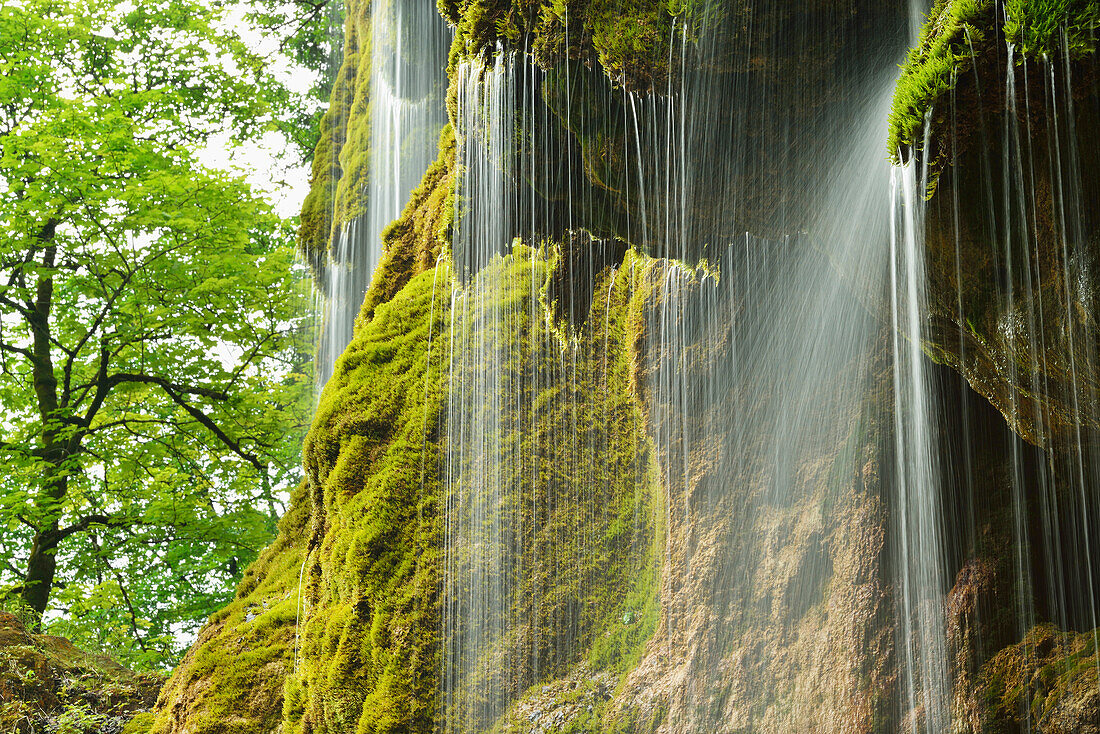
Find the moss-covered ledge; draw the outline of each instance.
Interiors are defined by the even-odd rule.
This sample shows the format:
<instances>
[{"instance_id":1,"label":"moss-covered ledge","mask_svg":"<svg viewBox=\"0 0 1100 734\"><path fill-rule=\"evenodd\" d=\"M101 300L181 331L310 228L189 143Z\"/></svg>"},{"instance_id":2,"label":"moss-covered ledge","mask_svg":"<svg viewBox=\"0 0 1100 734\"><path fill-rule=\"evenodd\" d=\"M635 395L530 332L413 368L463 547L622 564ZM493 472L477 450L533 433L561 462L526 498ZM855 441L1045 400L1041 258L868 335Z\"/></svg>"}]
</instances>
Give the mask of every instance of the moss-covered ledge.
<instances>
[{"instance_id":1,"label":"moss-covered ledge","mask_svg":"<svg viewBox=\"0 0 1100 734\"><path fill-rule=\"evenodd\" d=\"M476 0L438 0L441 14L458 29L454 54L469 57L486 56L501 46L529 52L540 66L547 68L567 59L580 60L591 66L599 65L617 86L636 91L650 91L663 88L669 78L670 53L674 53L672 32L679 18L698 3L693 0Z\"/></svg>"},{"instance_id":2,"label":"moss-covered ledge","mask_svg":"<svg viewBox=\"0 0 1100 734\"><path fill-rule=\"evenodd\" d=\"M941 163L947 152L940 142L949 121L949 103L964 78L968 83L963 95L973 95L974 79L987 78L1007 63L1006 42L1018 53L1017 63L1068 54L1071 60L1094 54L1097 46L1097 33L1100 28L1100 6L1089 0L936 0L917 44L903 66L890 116L888 150L896 163L913 155L926 154L933 170ZM926 119L936 147L923 152Z\"/></svg>"}]
</instances>

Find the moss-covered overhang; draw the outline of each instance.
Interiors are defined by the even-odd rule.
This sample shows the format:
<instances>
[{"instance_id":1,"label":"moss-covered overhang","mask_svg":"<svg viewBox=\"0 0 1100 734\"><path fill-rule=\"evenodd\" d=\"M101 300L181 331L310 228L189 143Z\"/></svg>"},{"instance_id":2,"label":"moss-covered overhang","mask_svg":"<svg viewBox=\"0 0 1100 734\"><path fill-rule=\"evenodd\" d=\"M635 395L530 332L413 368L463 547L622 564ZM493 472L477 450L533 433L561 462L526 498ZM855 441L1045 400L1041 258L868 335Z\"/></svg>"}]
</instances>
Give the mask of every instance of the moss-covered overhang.
<instances>
[{"instance_id":1,"label":"moss-covered overhang","mask_svg":"<svg viewBox=\"0 0 1100 734\"><path fill-rule=\"evenodd\" d=\"M547 68L566 60L580 60L592 65L599 65L617 85L633 91L661 90L668 81L670 58L676 56L673 40L678 23L681 29L694 6L704 4L695 0L439 0L440 12L457 30L456 54L468 57L490 54L500 47L526 51L538 65Z\"/></svg>"},{"instance_id":2,"label":"moss-covered overhang","mask_svg":"<svg viewBox=\"0 0 1100 734\"><path fill-rule=\"evenodd\" d=\"M1037 446L1052 449L1100 426L1100 409L1093 400L1080 398L1096 389L1097 379L1089 346L1097 337L1091 264L1100 256L1100 214L1092 204L1100 195L1100 149L1092 142L1100 122L1100 66L1096 52L1100 4L1062 0L959 0L936 3L918 48L911 54L898 89L890 127L895 160L914 160L927 168L922 249L925 255L929 322L925 348L932 357L956 370L1003 414L1015 433Z\"/></svg>"},{"instance_id":3,"label":"moss-covered overhang","mask_svg":"<svg viewBox=\"0 0 1100 734\"><path fill-rule=\"evenodd\" d=\"M927 158L934 171L942 161L945 136L940 133L948 123L950 112L948 102L954 94L974 95L983 81L991 87L1004 82L993 78L1007 63L1007 44L1011 44L1018 55L1016 63L1066 56L1072 61L1095 53L1100 29L1100 5L1093 0L936 0L920 39L903 66L890 118L889 149L896 163L913 155ZM929 138L935 141L928 151L923 150L927 119Z\"/></svg>"}]
</instances>

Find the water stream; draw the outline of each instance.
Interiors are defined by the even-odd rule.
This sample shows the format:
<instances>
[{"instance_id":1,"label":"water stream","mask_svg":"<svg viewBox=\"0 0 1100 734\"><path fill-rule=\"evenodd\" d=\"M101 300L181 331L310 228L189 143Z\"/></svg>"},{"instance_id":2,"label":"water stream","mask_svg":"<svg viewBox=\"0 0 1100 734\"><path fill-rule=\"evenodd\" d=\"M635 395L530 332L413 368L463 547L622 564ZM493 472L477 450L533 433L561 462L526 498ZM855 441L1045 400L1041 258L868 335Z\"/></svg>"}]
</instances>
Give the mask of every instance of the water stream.
<instances>
[{"instance_id":1,"label":"water stream","mask_svg":"<svg viewBox=\"0 0 1100 734\"><path fill-rule=\"evenodd\" d=\"M411 193L436 155L437 142L446 118L443 100L447 82L446 59L452 33L431 3L382 0L373 3L370 19L370 62L369 95L360 95L361 104L370 103L369 129L350 137L341 154L345 166L349 157L369 155L369 173L362 180L341 183L353 189L344 196L357 202L362 212L337 226L333 233L326 269L323 325L318 352L319 386L326 384L334 363L352 339L355 320L382 254L381 232L400 215Z\"/></svg>"}]
</instances>

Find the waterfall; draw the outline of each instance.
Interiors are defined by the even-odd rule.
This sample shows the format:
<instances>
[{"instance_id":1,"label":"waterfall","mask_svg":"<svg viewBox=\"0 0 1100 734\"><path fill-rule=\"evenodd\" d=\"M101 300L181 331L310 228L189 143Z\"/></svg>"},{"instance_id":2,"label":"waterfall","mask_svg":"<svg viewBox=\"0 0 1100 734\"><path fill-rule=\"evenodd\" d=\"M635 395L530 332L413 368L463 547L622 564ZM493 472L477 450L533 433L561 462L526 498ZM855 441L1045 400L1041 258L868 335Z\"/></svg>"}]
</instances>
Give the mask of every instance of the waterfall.
<instances>
[{"instance_id":1,"label":"waterfall","mask_svg":"<svg viewBox=\"0 0 1100 734\"><path fill-rule=\"evenodd\" d=\"M615 90L598 71L568 62L544 72L529 63L524 49L498 51L489 62L463 61L455 78L459 176L452 253L459 276L453 294L444 534L442 718L451 733L480 730L539 709L532 701L565 686L609 685L587 651L604 637L630 634L629 654L645 660L631 679L669 692L663 722L677 730L710 731L722 726L838 730L852 722L932 733L951 730L976 717L966 692L991 654L1046 621L1067 632L1096 629L1096 570L1090 558L1097 518L1096 353L1089 222L1069 65L1020 63L1010 47L995 122L966 121L998 154L970 147L965 187L947 171L931 210L932 160L890 169L881 152L894 78L848 71L844 102L797 121L783 119L783 99L804 101L808 88L773 88L724 72L718 58L735 65L721 17L702 13L674 33L674 68L661 95ZM612 506L627 508L629 551L616 560L644 579L618 598L592 598L619 542L600 535ZM932 358L955 366L1036 448L1000 434L969 388L944 377ZM977 238L993 244L992 295L965 290ZM908 23L904 17L867 53L879 63L899 56ZM982 553L1001 542L1015 553L1010 584ZM988 594L1012 599L1011 622L982 618ZM612 380L607 368L616 338L629 347L630 366ZM620 400L637 406L624 422L592 421ZM991 516L1011 518L1009 540L981 503L1003 497ZM1044 334L1070 357L1055 370ZM630 446L629 472L622 472L612 447ZM989 322L971 322L977 298ZM989 429L991 450L969 431ZM628 631L638 613L647 626Z\"/></svg>"},{"instance_id":2,"label":"waterfall","mask_svg":"<svg viewBox=\"0 0 1100 734\"><path fill-rule=\"evenodd\" d=\"M941 419L923 347L927 335L927 300L924 268L923 195L926 173L918 176L912 163L892 172L891 300L895 415L897 544L899 579L899 644L903 652L907 709L916 719L909 726L929 733L948 731L950 700L943 598L946 589L944 575L944 525L939 501L943 491L937 431Z\"/></svg>"},{"instance_id":3,"label":"waterfall","mask_svg":"<svg viewBox=\"0 0 1100 734\"><path fill-rule=\"evenodd\" d=\"M602 680L584 655L598 640L625 638L630 655L653 656L648 675L668 677L676 725L702 731L732 721L840 728L855 717L868 723L887 714L859 702L872 695L860 661L870 654L885 671L890 653L868 626L882 612L886 591L873 574L883 545L878 491L890 481L879 452L883 422L873 403L881 393L887 323L877 315L888 299L889 167L881 150L894 76L847 78L847 102L801 123L837 144L822 148L779 134L782 113L760 96L775 93L719 74L713 59L730 50L710 36L733 31L718 26L682 49L681 65L660 96L614 90L600 72L565 62L549 72L533 67L522 52L499 51L489 62L462 61L455 79L459 170L452 248L458 279L453 296L445 484L441 715L447 732L481 731L523 711L529 697L551 696L559 679L585 690ZM899 57L905 17L869 50L876 60ZM596 600L588 595L625 568L634 569L620 597ZM869 542L877 548L855 568L843 561L842 549ZM618 421L591 420L628 399L641 405ZM798 656L809 685L778 661ZM616 339L622 375L607 377ZM630 445L628 472L615 454ZM607 527L619 528L630 541L607 537ZM774 194L752 193L748 181Z\"/></svg>"},{"instance_id":4,"label":"waterfall","mask_svg":"<svg viewBox=\"0 0 1100 734\"><path fill-rule=\"evenodd\" d=\"M370 157L361 180L340 182L347 190L343 196L356 202L349 205L348 220L339 223L333 233L325 275L326 287L322 333L318 351L319 385L324 385L332 373L333 365L352 339L355 321L382 254L381 232L398 217L435 155L436 144L446 119L444 97L447 81L445 67L451 32L431 4L418 0L374 0L370 16L370 95L369 128L359 134L350 134L341 154L343 160L364 155Z\"/></svg>"}]
</instances>

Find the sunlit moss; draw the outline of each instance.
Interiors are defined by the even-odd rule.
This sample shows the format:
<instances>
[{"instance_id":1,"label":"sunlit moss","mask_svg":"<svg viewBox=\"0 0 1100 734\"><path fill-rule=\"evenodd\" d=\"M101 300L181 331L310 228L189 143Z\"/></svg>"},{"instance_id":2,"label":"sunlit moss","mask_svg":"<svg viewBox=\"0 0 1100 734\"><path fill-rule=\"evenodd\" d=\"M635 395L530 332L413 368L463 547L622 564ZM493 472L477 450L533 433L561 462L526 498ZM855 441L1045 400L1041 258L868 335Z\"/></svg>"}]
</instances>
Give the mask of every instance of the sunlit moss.
<instances>
[{"instance_id":1,"label":"sunlit moss","mask_svg":"<svg viewBox=\"0 0 1100 734\"><path fill-rule=\"evenodd\" d=\"M983 731L1011 731L1027 726L1028 722L1043 722L1043 731L1083 731L1085 726L1094 725L1100 715L1096 692L1100 662L1097 651L1098 630L1084 633L1064 632L1050 625L1040 625L1030 630L1020 643L1003 649L982 667L978 680L977 693L983 713Z\"/></svg>"},{"instance_id":2,"label":"sunlit moss","mask_svg":"<svg viewBox=\"0 0 1100 734\"><path fill-rule=\"evenodd\" d=\"M922 31L920 41L903 66L890 117L889 150L895 162L901 159L906 148L919 147L924 133L926 116L946 100L962 75L970 72L979 60L995 51L998 44L1011 43L1021 55L1021 59L1034 59L1067 53L1073 58L1095 52L1100 21L1100 6L1089 0L1005 0L1003 10L995 0L937 0Z\"/></svg>"},{"instance_id":3,"label":"sunlit moss","mask_svg":"<svg viewBox=\"0 0 1100 734\"><path fill-rule=\"evenodd\" d=\"M344 57L333 84L328 108L321 121L321 132L313 160L309 191L303 203L298 239L300 250L318 277L322 277L333 230L359 214L365 205L355 185L365 180L369 166L369 149L370 119L369 110L370 50L371 38L368 2L350 3L345 24ZM346 144L349 140L356 143L353 147Z\"/></svg>"},{"instance_id":4,"label":"sunlit moss","mask_svg":"<svg viewBox=\"0 0 1100 734\"><path fill-rule=\"evenodd\" d=\"M446 326L449 277L445 268L419 274L388 302L377 306L370 321L361 325L351 346L340 359L320 403L305 453L307 473L314 492L315 555L307 568L309 606L300 638L301 656L297 674L288 679L284 716L286 731L379 732L398 726L404 731L429 731L435 711L438 605L436 590L438 575L437 503L439 498L437 417L441 399L442 333Z\"/></svg>"},{"instance_id":5,"label":"sunlit moss","mask_svg":"<svg viewBox=\"0 0 1100 734\"><path fill-rule=\"evenodd\" d=\"M991 0L937 0L922 31L920 41L910 53L899 80L890 117L889 149L896 162L904 149L918 143L923 134L926 115L956 83L957 75L968 68L975 55L986 50L987 41L994 32L995 3Z\"/></svg>"},{"instance_id":6,"label":"sunlit moss","mask_svg":"<svg viewBox=\"0 0 1100 734\"><path fill-rule=\"evenodd\" d=\"M1097 40L1097 32L1100 28L1100 6L1093 0L1005 0L1005 38L1023 53L1033 58L1048 56L1068 50L1071 56L1095 52Z\"/></svg>"},{"instance_id":7,"label":"sunlit moss","mask_svg":"<svg viewBox=\"0 0 1100 734\"><path fill-rule=\"evenodd\" d=\"M415 276L434 267L439 255L450 241L453 221L454 169L456 143L452 127L448 124L441 133L438 158L428 169L420 185L413 191L402 215L382 232L383 251L374 279L363 303L361 318L369 319L377 307L391 299Z\"/></svg>"}]
</instances>

